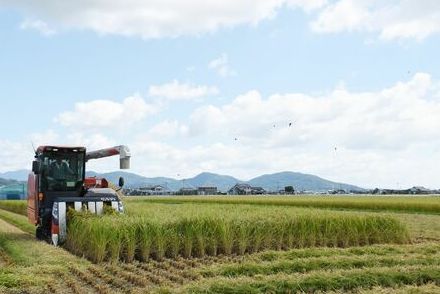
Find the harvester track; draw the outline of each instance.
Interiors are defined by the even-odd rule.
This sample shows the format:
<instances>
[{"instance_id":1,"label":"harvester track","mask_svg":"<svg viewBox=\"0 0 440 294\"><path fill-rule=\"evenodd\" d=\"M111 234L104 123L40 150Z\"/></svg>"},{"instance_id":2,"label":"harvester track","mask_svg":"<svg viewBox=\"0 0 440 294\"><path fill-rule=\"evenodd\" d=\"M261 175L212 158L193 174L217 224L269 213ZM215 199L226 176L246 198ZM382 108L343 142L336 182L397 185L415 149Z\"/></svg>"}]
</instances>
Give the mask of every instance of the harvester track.
<instances>
[{"instance_id":1,"label":"harvester track","mask_svg":"<svg viewBox=\"0 0 440 294\"><path fill-rule=\"evenodd\" d=\"M81 269L77 268L73 266L70 266L69 269L70 273L72 273L76 278L78 280L84 285L90 286L90 287L94 289L94 292L101 294L114 293L114 292L110 286L101 278L90 271L89 270L85 271Z\"/></svg>"}]
</instances>

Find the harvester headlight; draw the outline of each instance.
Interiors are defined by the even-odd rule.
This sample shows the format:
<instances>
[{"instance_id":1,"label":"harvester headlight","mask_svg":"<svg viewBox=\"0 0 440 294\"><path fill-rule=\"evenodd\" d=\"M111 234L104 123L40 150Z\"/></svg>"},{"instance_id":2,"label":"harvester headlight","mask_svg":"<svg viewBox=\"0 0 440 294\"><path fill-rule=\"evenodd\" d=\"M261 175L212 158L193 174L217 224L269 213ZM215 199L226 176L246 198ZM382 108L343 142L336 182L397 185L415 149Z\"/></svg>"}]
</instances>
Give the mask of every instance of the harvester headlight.
<instances>
[{"instance_id":1,"label":"harvester headlight","mask_svg":"<svg viewBox=\"0 0 440 294\"><path fill-rule=\"evenodd\" d=\"M58 224L58 217L59 207L58 202L54 202L52 212L53 222L56 224Z\"/></svg>"},{"instance_id":2,"label":"harvester headlight","mask_svg":"<svg viewBox=\"0 0 440 294\"><path fill-rule=\"evenodd\" d=\"M118 210L121 214L122 213L124 212L124 208L122 202L118 202Z\"/></svg>"}]
</instances>

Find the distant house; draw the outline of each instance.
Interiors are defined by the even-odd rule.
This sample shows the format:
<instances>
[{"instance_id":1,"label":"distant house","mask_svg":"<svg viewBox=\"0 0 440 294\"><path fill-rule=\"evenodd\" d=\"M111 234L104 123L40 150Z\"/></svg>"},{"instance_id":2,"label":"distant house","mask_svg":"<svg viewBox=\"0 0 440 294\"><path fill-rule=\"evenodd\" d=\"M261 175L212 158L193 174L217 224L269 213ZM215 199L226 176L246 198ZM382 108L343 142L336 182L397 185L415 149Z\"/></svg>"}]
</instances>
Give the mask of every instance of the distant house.
<instances>
[{"instance_id":1,"label":"distant house","mask_svg":"<svg viewBox=\"0 0 440 294\"><path fill-rule=\"evenodd\" d=\"M424 187L418 186L414 186L416 187L413 187L408 190L409 194L430 194L434 192Z\"/></svg>"},{"instance_id":2,"label":"distant house","mask_svg":"<svg viewBox=\"0 0 440 294\"><path fill-rule=\"evenodd\" d=\"M237 195L246 195L251 194L252 188L249 184L236 184L228 190L228 194Z\"/></svg>"},{"instance_id":3,"label":"distant house","mask_svg":"<svg viewBox=\"0 0 440 294\"><path fill-rule=\"evenodd\" d=\"M264 194L267 192L261 187L253 187L248 184L245 184L239 183L235 185L228 190L228 194L235 195L251 195Z\"/></svg>"},{"instance_id":4,"label":"distant house","mask_svg":"<svg viewBox=\"0 0 440 294\"><path fill-rule=\"evenodd\" d=\"M198 190L194 188L188 187L184 187L180 189L175 193L178 195L196 195L198 194Z\"/></svg>"},{"instance_id":5,"label":"distant house","mask_svg":"<svg viewBox=\"0 0 440 294\"><path fill-rule=\"evenodd\" d=\"M216 195L217 193L217 187L212 187L206 186L208 187L198 187L197 190L197 194L200 195Z\"/></svg>"},{"instance_id":6,"label":"distant house","mask_svg":"<svg viewBox=\"0 0 440 294\"><path fill-rule=\"evenodd\" d=\"M371 194L380 194L384 195L391 194L419 194L417 195L424 194L436 194L440 191L435 190L431 190L420 186L416 186L409 189L400 190L394 189L384 189L374 188L376 189L370 191Z\"/></svg>"},{"instance_id":7,"label":"distant house","mask_svg":"<svg viewBox=\"0 0 440 294\"><path fill-rule=\"evenodd\" d=\"M126 195L149 196L152 195L170 195L171 191L165 187L160 185L149 185L151 186L147 186L133 189L124 189L125 196Z\"/></svg>"},{"instance_id":8,"label":"distant house","mask_svg":"<svg viewBox=\"0 0 440 294\"><path fill-rule=\"evenodd\" d=\"M346 191L342 189L331 189L333 190L329 190L328 189L327 194L347 194L347 191Z\"/></svg>"},{"instance_id":9,"label":"distant house","mask_svg":"<svg viewBox=\"0 0 440 294\"><path fill-rule=\"evenodd\" d=\"M160 185L151 185L153 186L148 186L139 188L139 190L145 193L145 195L164 195L169 194L169 191L164 186Z\"/></svg>"}]
</instances>

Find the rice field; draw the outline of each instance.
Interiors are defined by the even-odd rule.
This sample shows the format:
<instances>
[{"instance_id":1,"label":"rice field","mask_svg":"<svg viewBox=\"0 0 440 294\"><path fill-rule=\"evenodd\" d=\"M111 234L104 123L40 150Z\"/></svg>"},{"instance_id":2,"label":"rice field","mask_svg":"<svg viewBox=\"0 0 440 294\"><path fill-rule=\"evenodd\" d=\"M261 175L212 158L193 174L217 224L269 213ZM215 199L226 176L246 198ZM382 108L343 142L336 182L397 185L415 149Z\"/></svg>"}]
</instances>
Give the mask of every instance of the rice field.
<instances>
[{"instance_id":1,"label":"rice field","mask_svg":"<svg viewBox=\"0 0 440 294\"><path fill-rule=\"evenodd\" d=\"M287 196L262 195L260 196L206 196L202 197L192 196L166 197L149 197L148 201L159 203L195 203L218 204L231 204L244 205L242 204L269 206L284 206L328 209L385 211L408 212L419 213L440 214L440 195L430 196L373 196L375 195L359 196L350 195L342 196L330 196L326 195L318 196L313 195ZM137 201L142 202L146 200L142 197L130 197L130 201Z\"/></svg>"},{"instance_id":2,"label":"rice field","mask_svg":"<svg viewBox=\"0 0 440 294\"><path fill-rule=\"evenodd\" d=\"M36 241L27 231L32 232L32 226L26 224L26 217L0 208L0 293L296 293L440 293L440 215L435 212L410 209L398 210L380 205L376 208L323 207L282 204L260 204L261 197L250 198L242 203L208 202L201 198L155 199L137 198L124 199L126 214L121 216L107 215L100 217L84 214L71 216L69 227L69 240L64 248L58 248ZM420 200L432 205L440 199L433 197L400 197L395 199L408 199L412 206ZM345 197L335 197L336 201ZM384 202L391 203L394 199Z\"/></svg>"},{"instance_id":3,"label":"rice field","mask_svg":"<svg viewBox=\"0 0 440 294\"><path fill-rule=\"evenodd\" d=\"M0 201L0 209L5 210L19 214L26 215L27 213L27 202L23 200L2 200L4 201Z\"/></svg>"}]
</instances>

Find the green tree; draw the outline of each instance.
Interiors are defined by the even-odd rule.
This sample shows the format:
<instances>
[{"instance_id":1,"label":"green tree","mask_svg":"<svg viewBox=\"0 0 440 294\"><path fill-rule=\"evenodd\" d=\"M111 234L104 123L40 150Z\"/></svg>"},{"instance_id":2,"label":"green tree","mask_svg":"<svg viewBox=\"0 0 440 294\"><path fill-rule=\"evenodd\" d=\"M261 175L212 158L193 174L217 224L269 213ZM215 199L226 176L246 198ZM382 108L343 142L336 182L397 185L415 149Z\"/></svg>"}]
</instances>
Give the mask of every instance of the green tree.
<instances>
[{"instance_id":1,"label":"green tree","mask_svg":"<svg viewBox=\"0 0 440 294\"><path fill-rule=\"evenodd\" d=\"M293 186L285 186L285 187L284 189L287 194L292 194L294 193L294 189Z\"/></svg>"}]
</instances>

